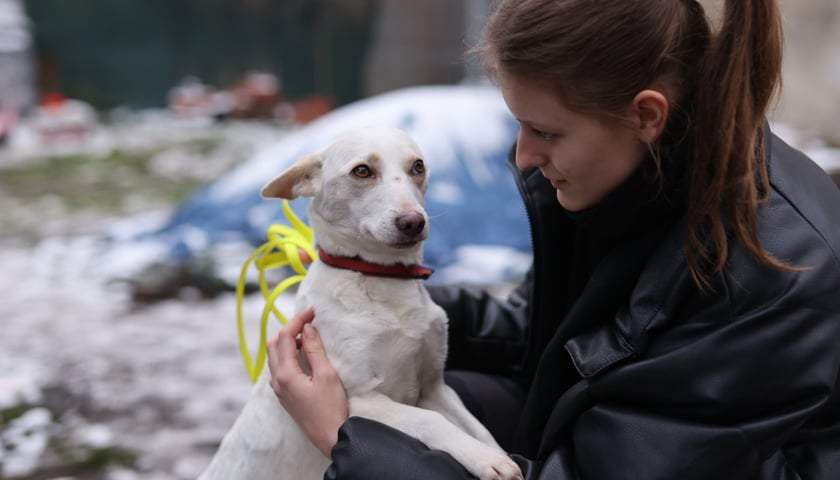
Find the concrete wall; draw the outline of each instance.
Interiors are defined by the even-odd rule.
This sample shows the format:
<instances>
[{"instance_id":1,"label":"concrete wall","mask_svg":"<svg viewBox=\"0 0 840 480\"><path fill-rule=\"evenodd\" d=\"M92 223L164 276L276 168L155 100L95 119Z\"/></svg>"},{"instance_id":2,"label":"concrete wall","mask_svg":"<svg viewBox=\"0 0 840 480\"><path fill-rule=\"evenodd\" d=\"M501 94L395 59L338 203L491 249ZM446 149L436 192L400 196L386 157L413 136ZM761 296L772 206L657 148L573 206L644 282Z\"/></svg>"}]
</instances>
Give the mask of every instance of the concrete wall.
<instances>
[{"instance_id":1,"label":"concrete wall","mask_svg":"<svg viewBox=\"0 0 840 480\"><path fill-rule=\"evenodd\" d=\"M464 75L465 28L465 0L381 0L373 29L373 36L364 73L365 94L371 95L402 87L424 84L438 84L457 83Z\"/></svg>"},{"instance_id":2,"label":"concrete wall","mask_svg":"<svg viewBox=\"0 0 840 480\"><path fill-rule=\"evenodd\" d=\"M784 65L784 89L776 117L813 132L836 145L840 145L840 0L782 0L782 6L786 36L786 45Z\"/></svg>"},{"instance_id":3,"label":"concrete wall","mask_svg":"<svg viewBox=\"0 0 840 480\"><path fill-rule=\"evenodd\" d=\"M823 138L833 144L840 145L840 0L779 0L785 32L785 46L783 70L784 84L780 101L772 116L773 120L787 123L810 134ZM724 0L700 0L710 15L716 18L719 14Z\"/></svg>"}]
</instances>

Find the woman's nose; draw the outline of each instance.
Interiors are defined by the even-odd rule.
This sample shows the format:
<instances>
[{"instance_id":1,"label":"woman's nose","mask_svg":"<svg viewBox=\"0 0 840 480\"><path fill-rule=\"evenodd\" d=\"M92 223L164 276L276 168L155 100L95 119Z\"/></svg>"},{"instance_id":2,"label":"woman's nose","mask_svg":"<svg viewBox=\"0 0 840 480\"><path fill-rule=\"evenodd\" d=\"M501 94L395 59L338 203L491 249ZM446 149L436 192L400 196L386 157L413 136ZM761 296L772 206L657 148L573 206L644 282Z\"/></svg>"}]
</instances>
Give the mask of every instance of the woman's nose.
<instances>
[{"instance_id":1,"label":"woman's nose","mask_svg":"<svg viewBox=\"0 0 840 480\"><path fill-rule=\"evenodd\" d=\"M532 145L531 140L526 137L529 137L520 131L517 141L516 152L516 158L515 163L520 170L524 170L541 166L545 157Z\"/></svg>"}]
</instances>

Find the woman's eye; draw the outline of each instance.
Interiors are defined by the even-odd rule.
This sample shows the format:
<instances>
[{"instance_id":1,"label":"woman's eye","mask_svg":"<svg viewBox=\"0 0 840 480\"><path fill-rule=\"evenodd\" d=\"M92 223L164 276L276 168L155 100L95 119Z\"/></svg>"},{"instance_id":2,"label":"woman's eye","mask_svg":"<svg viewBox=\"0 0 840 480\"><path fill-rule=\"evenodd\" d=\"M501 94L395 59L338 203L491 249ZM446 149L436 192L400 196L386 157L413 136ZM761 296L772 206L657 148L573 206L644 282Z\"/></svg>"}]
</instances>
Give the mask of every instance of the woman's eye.
<instances>
[{"instance_id":1,"label":"woman's eye","mask_svg":"<svg viewBox=\"0 0 840 480\"><path fill-rule=\"evenodd\" d=\"M423 161L418 159L414 163L412 167L411 173L415 175L420 175L424 173L425 171L425 166Z\"/></svg>"},{"instance_id":2,"label":"woman's eye","mask_svg":"<svg viewBox=\"0 0 840 480\"><path fill-rule=\"evenodd\" d=\"M531 127L531 131L537 136L544 140L551 140L554 136L553 134L547 133L537 129Z\"/></svg>"},{"instance_id":3,"label":"woman's eye","mask_svg":"<svg viewBox=\"0 0 840 480\"><path fill-rule=\"evenodd\" d=\"M369 178L372 174L372 170L366 165L358 165L352 169L351 174L356 177L361 178Z\"/></svg>"}]
</instances>

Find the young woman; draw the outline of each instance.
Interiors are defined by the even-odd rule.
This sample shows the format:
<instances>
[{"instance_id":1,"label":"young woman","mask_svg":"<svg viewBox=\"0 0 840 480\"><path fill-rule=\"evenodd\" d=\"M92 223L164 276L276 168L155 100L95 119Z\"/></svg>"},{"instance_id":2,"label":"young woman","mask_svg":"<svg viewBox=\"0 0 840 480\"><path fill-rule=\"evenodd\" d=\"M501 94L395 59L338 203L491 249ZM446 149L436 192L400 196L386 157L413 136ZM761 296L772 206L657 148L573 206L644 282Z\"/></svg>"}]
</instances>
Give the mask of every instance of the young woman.
<instances>
[{"instance_id":1,"label":"young woman","mask_svg":"<svg viewBox=\"0 0 840 480\"><path fill-rule=\"evenodd\" d=\"M436 289L432 293L450 314L450 355L451 381L519 464L526 479L837 479L840 473L840 192L818 166L770 133L764 119L780 81L782 37L778 7L775 0L726 0L721 30L713 34L700 3L692 0L502 0L488 23L479 52L521 128L511 159L532 224L534 261L529 276L505 303L468 290ZM468 478L467 473L449 457L383 425L349 416L342 389L324 356L308 312L297 316L270 346L270 364L278 397L333 463L325 479ZM305 376L294 359L296 334L303 330L302 345L314 366L313 376Z\"/></svg>"}]
</instances>

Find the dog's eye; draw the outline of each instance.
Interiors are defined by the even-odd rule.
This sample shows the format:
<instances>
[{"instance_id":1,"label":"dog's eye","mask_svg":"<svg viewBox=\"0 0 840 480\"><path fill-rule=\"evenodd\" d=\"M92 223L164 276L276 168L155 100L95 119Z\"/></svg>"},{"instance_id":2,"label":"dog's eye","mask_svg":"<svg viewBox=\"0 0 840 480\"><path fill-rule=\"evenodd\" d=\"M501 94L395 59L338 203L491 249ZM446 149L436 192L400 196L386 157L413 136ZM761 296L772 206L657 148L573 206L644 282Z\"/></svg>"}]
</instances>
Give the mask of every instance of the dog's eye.
<instances>
[{"instance_id":1,"label":"dog's eye","mask_svg":"<svg viewBox=\"0 0 840 480\"><path fill-rule=\"evenodd\" d=\"M351 174L356 177L361 178L368 178L372 175L372 171L370 167L366 165L358 165L352 169Z\"/></svg>"},{"instance_id":2,"label":"dog's eye","mask_svg":"<svg viewBox=\"0 0 840 480\"><path fill-rule=\"evenodd\" d=\"M425 166L423 161L418 159L414 163L411 172L413 173L411 174L419 175L424 173L425 171Z\"/></svg>"}]
</instances>

